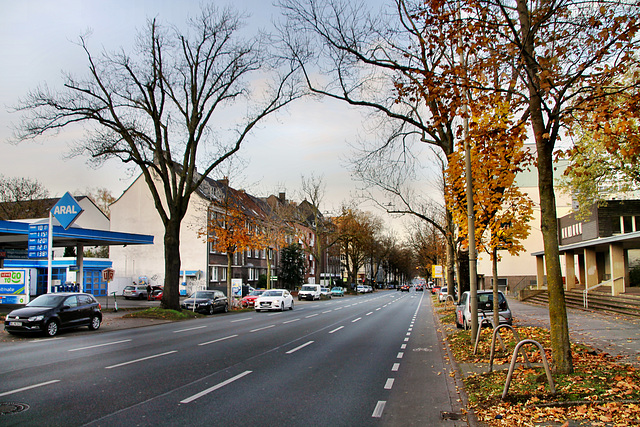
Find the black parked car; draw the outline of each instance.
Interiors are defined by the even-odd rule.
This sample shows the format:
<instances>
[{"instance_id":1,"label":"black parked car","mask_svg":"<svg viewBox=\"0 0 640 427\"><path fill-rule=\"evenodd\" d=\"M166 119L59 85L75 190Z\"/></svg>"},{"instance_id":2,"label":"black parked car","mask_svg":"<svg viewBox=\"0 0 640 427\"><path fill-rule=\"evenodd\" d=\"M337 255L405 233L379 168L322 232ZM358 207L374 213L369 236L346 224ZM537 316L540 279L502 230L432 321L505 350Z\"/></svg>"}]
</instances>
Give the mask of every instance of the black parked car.
<instances>
[{"instance_id":1,"label":"black parked car","mask_svg":"<svg viewBox=\"0 0 640 427\"><path fill-rule=\"evenodd\" d=\"M39 296L21 308L12 311L5 317L5 330L12 334L42 332L51 337L56 335L59 330L87 326L92 330L99 329L102 319L101 306L92 295L83 293L51 293Z\"/></svg>"},{"instance_id":2,"label":"black parked car","mask_svg":"<svg viewBox=\"0 0 640 427\"><path fill-rule=\"evenodd\" d=\"M197 291L182 302L181 307L182 309L196 311L205 314L212 314L216 311L228 312L228 301L226 296L221 291L213 290L205 290L203 291Z\"/></svg>"}]
</instances>

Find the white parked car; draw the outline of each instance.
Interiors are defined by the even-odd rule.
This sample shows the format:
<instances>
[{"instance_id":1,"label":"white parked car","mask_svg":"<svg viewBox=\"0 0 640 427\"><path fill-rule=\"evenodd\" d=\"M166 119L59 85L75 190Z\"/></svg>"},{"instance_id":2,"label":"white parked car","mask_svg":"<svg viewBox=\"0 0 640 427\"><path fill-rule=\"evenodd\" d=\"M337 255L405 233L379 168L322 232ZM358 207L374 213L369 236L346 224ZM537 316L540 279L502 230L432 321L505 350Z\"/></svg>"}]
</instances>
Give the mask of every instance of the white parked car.
<instances>
[{"instance_id":1,"label":"white parked car","mask_svg":"<svg viewBox=\"0 0 640 427\"><path fill-rule=\"evenodd\" d=\"M327 287L321 287L321 295L326 298L331 300L332 294L329 288Z\"/></svg>"},{"instance_id":2,"label":"white parked car","mask_svg":"<svg viewBox=\"0 0 640 427\"><path fill-rule=\"evenodd\" d=\"M293 298L290 292L285 289L272 289L264 292L256 299L254 307L256 312L259 312L263 310L278 310L283 311L286 309L293 310L294 304Z\"/></svg>"}]
</instances>

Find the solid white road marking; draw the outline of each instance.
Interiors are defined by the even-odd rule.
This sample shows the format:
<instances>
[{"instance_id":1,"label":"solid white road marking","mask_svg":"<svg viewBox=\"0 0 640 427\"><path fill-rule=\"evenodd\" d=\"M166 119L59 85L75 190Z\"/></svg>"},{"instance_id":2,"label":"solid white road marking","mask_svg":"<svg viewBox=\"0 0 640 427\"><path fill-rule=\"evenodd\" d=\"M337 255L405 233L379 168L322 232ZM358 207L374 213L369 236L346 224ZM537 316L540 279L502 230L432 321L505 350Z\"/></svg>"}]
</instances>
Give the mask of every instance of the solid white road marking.
<instances>
[{"instance_id":1,"label":"solid white road marking","mask_svg":"<svg viewBox=\"0 0 640 427\"><path fill-rule=\"evenodd\" d=\"M212 392L233 382L253 372L251 371L246 371L218 384L192 396L179 402L182 404L189 403L203 396Z\"/></svg>"},{"instance_id":2,"label":"solid white road marking","mask_svg":"<svg viewBox=\"0 0 640 427\"><path fill-rule=\"evenodd\" d=\"M61 380L52 380L50 381L49 381L33 385L24 387L17 389L1 393L0 392L0 397L1 397L17 393L35 388L36 388L40 387L59 382Z\"/></svg>"}]
</instances>

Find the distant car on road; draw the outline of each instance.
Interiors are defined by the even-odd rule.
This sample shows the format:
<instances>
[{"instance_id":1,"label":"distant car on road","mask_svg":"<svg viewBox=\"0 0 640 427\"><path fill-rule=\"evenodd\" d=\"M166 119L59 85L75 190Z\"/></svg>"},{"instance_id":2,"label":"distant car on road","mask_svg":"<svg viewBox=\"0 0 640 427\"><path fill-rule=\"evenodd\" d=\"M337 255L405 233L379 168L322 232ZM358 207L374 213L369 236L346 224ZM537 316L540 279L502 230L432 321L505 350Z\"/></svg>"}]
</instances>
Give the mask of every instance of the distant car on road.
<instances>
[{"instance_id":1,"label":"distant car on road","mask_svg":"<svg viewBox=\"0 0 640 427\"><path fill-rule=\"evenodd\" d=\"M418 291L424 291L424 289L423 285L416 285L415 290Z\"/></svg>"},{"instance_id":2,"label":"distant car on road","mask_svg":"<svg viewBox=\"0 0 640 427\"><path fill-rule=\"evenodd\" d=\"M333 287L331 290L331 292L332 296L341 297L345 296L344 295L344 288L340 287Z\"/></svg>"},{"instance_id":3,"label":"distant car on road","mask_svg":"<svg viewBox=\"0 0 640 427\"><path fill-rule=\"evenodd\" d=\"M326 298L329 299L332 297L332 293L328 287L321 287L321 296Z\"/></svg>"},{"instance_id":4,"label":"distant car on road","mask_svg":"<svg viewBox=\"0 0 640 427\"><path fill-rule=\"evenodd\" d=\"M471 325L470 292L466 290L462 295L459 303L456 307L456 312L455 321L458 328L470 329ZM480 289L477 293L478 320L479 325L483 318L492 319L493 315L493 291L489 290L481 291ZM512 313L505 297L503 293L499 290L498 294L499 316L499 323L511 325L513 320Z\"/></svg>"},{"instance_id":5,"label":"distant car on road","mask_svg":"<svg viewBox=\"0 0 640 427\"><path fill-rule=\"evenodd\" d=\"M147 299L148 295L147 287L143 285L127 285L123 291L123 295L125 299Z\"/></svg>"},{"instance_id":6,"label":"distant car on road","mask_svg":"<svg viewBox=\"0 0 640 427\"><path fill-rule=\"evenodd\" d=\"M283 311L286 309L293 310L294 306L293 298L289 291L284 289L272 289L266 291L255 300L255 311L259 312L263 310L278 310Z\"/></svg>"},{"instance_id":7,"label":"distant car on road","mask_svg":"<svg viewBox=\"0 0 640 427\"><path fill-rule=\"evenodd\" d=\"M85 326L92 330L99 329L102 319L101 306L93 295L82 293L52 293L39 296L21 308L12 311L6 316L4 324L6 331L12 334L41 332L51 337L55 336L60 330Z\"/></svg>"},{"instance_id":8,"label":"distant car on road","mask_svg":"<svg viewBox=\"0 0 640 427\"><path fill-rule=\"evenodd\" d=\"M403 292L409 292L410 290L410 289L409 285L403 285L400 287L400 291Z\"/></svg>"},{"instance_id":9,"label":"distant car on road","mask_svg":"<svg viewBox=\"0 0 640 427\"><path fill-rule=\"evenodd\" d=\"M182 309L194 311L205 314L213 314L217 311L228 312L228 299L221 291L213 290L203 290L195 292L181 303L181 307Z\"/></svg>"},{"instance_id":10,"label":"distant car on road","mask_svg":"<svg viewBox=\"0 0 640 427\"><path fill-rule=\"evenodd\" d=\"M311 300L319 300L322 294L320 285L311 284L303 285L298 293L298 300L306 299Z\"/></svg>"}]
</instances>

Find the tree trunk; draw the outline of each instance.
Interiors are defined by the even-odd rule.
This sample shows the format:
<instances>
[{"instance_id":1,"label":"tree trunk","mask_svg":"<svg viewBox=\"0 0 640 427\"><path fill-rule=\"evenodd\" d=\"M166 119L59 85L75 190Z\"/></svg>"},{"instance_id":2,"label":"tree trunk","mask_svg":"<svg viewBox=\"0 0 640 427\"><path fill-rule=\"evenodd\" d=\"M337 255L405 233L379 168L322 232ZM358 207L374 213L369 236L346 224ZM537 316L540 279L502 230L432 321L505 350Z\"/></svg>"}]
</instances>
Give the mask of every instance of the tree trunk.
<instances>
[{"instance_id":1,"label":"tree trunk","mask_svg":"<svg viewBox=\"0 0 640 427\"><path fill-rule=\"evenodd\" d=\"M538 182L541 212L541 227L544 243L545 259L549 297L549 311L553 360L559 373L566 374L573 372L573 367L568 328L568 324L559 255L559 246L553 172L553 150L555 141L550 138L551 124L559 118L551 116L547 118L550 126L545 126L545 119L543 114L541 93L542 89L536 55L530 19L531 15L526 0L517 0L517 6L523 44L521 55L528 75L529 110L537 151L537 160Z\"/></svg>"},{"instance_id":2,"label":"tree trunk","mask_svg":"<svg viewBox=\"0 0 640 427\"><path fill-rule=\"evenodd\" d=\"M232 270L233 252L227 250L227 296L230 308L234 306L234 301L232 293Z\"/></svg>"},{"instance_id":3,"label":"tree trunk","mask_svg":"<svg viewBox=\"0 0 640 427\"><path fill-rule=\"evenodd\" d=\"M165 280L162 300L161 303L163 308L167 309L180 310L180 300L179 289L181 264L180 255L180 221L173 219L169 219L165 227L164 242L165 274Z\"/></svg>"},{"instance_id":4,"label":"tree trunk","mask_svg":"<svg viewBox=\"0 0 640 427\"><path fill-rule=\"evenodd\" d=\"M549 297L549 311L553 360L559 373L566 374L573 372L573 367L564 290L559 254L559 244L557 230L557 217L555 199L555 194L553 186L553 165L552 154L543 143L537 143L538 151L538 166L539 188L541 211L541 230L543 234L547 282Z\"/></svg>"},{"instance_id":5,"label":"tree trunk","mask_svg":"<svg viewBox=\"0 0 640 427\"><path fill-rule=\"evenodd\" d=\"M497 328L499 324L499 313L500 307L499 307L498 284L498 273L497 248L493 248L492 266L493 284L492 288L493 292L493 322L494 328Z\"/></svg>"}]
</instances>

